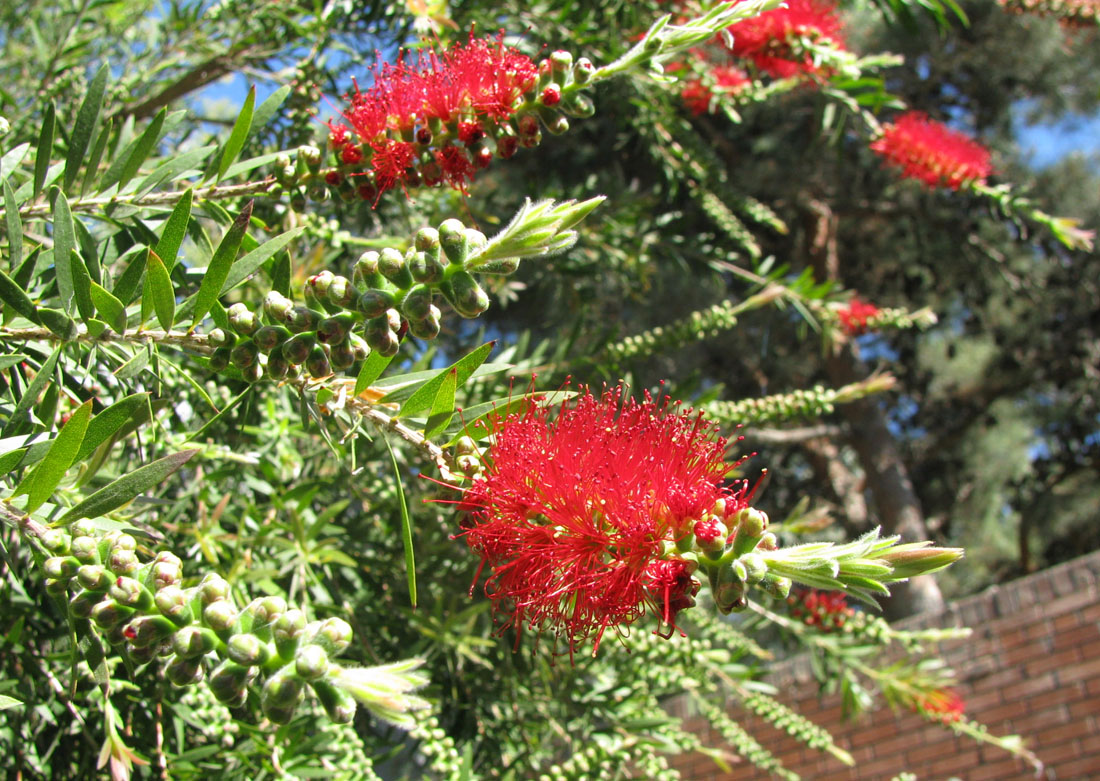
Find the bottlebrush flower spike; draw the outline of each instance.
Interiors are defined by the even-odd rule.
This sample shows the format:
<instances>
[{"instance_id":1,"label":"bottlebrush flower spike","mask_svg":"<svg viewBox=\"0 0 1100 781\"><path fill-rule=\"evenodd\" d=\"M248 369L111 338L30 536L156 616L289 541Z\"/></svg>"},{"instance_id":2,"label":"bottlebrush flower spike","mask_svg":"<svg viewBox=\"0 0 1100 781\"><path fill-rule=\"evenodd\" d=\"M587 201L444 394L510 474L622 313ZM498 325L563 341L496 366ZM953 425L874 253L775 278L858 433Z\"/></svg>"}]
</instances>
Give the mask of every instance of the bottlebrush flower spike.
<instances>
[{"instance_id":1,"label":"bottlebrush flower spike","mask_svg":"<svg viewBox=\"0 0 1100 781\"><path fill-rule=\"evenodd\" d=\"M836 310L836 315L844 329L849 335L857 336L864 333L868 330L868 322L880 313L879 309L872 304L863 301L853 296L848 305Z\"/></svg>"},{"instance_id":2,"label":"bottlebrush flower spike","mask_svg":"<svg viewBox=\"0 0 1100 781\"><path fill-rule=\"evenodd\" d=\"M752 61L758 70L778 78L787 78L800 74L813 74L819 71L811 53L803 51L799 40L826 43L837 48L844 48L840 21L836 15L836 4L823 0L786 0L785 6L737 23L727 28L733 39L731 51L735 56Z\"/></svg>"},{"instance_id":3,"label":"bottlebrush flower spike","mask_svg":"<svg viewBox=\"0 0 1100 781\"><path fill-rule=\"evenodd\" d=\"M983 146L966 135L929 118L923 112L911 111L902 115L893 123L884 125L882 136L871 144L871 149L883 157L888 163L903 168L902 176L916 179L933 188L943 186L957 191L965 182L983 182L991 173L990 152Z\"/></svg>"},{"instance_id":4,"label":"bottlebrush flower spike","mask_svg":"<svg viewBox=\"0 0 1100 781\"><path fill-rule=\"evenodd\" d=\"M688 108L695 116L699 116L710 111L712 102L716 95L734 94L752 82L743 71L737 68L728 66L716 66L710 71L708 79L695 79L686 83L681 93L681 97Z\"/></svg>"},{"instance_id":5,"label":"bottlebrush flower spike","mask_svg":"<svg viewBox=\"0 0 1100 781\"><path fill-rule=\"evenodd\" d=\"M949 724L958 721L963 718L965 711L965 702L955 689L937 689L918 696L913 705L914 710L930 720Z\"/></svg>"},{"instance_id":6,"label":"bottlebrush flower spike","mask_svg":"<svg viewBox=\"0 0 1100 781\"><path fill-rule=\"evenodd\" d=\"M350 103L339 120L329 121L329 140L342 174L363 179L351 180L360 196L375 199L387 190L421 183L431 186L445 183L464 190L477 168L486 166L495 154L509 158L514 151L516 130L510 123L538 82L538 66L527 56L503 43L503 33L494 39L476 39L471 32L468 40L442 52L421 53L413 64L403 52L397 62L374 67L374 84L364 91L357 84L347 98ZM344 177L332 177L333 181L344 182Z\"/></svg>"},{"instance_id":7,"label":"bottlebrush flower spike","mask_svg":"<svg viewBox=\"0 0 1100 781\"><path fill-rule=\"evenodd\" d=\"M554 407L530 402L524 410L497 419L492 425L494 437L484 456L482 475L465 491L462 504L470 510L462 536L490 569L484 588L505 628L521 630L549 631L568 642L571 655L580 644L592 639L594 654L607 628L627 626L651 611L672 633L678 611L691 606L699 584L691 577L695 563L678 557L673 543L691 534L695 522L718 503L727 518L746 507L745 492L722 485L733 466L724 461L726 442L700 415L681 410L669 401L624 399L621 386L594 397L589 390Z\"/></svg>"},{"instance_id":8,"label":"bottlebrush flower spike","mask_svg":"<svg viewBox=\"0 0 1100 781\"><path fill-rule=\"evenodd\" d=\"M788 597L789 612L792 617L807 625L820 627L822 631L829 632L842 629L847 619L856 614L854 609L849 606L844 592L832 592L813 589L806 589Z\"/></svg>"}]
</instances>

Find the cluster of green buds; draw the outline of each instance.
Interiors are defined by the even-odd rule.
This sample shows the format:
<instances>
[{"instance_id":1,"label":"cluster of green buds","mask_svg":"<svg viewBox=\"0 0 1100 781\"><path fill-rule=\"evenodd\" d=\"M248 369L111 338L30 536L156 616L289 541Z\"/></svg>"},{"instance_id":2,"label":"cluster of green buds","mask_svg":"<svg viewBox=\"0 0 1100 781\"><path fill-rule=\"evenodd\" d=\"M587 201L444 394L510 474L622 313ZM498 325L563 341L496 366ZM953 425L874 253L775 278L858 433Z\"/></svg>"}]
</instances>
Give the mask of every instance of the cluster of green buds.
<instances>
[{"instance_id":1,"label":"cluster of green buds","mask_svg":"<svg viewBox=\"0 0 1100 781\"><path fill-rule=\"evenodd\" d=\"M788 420L800 418L818 418L834 413L836 405L849 402L892 389L896 384L896 378L888 374L879 374L862 381L834 389L818 385L808 389L799 389L791 392L732 401L717 401L707 405L707 414L715 419L745 425Z\"/></svg>"},{"instance_id":2,"label":"cluster of green buds","mask_svg":"<svg viewBox=\"0 0 1100 781\"><path fill-rule=\"evenodd\" d=\"M899 536L881 537L877 528L853 542L841 545L828 542L779 547L776 535L768 530L769 520L764 512L751 507L727 515L725 500L719 500L715 507L694 523L693 533L677 541L675 555L694 564L707 575L716 607L722 614L747 608L747 591L756 585L781 600L788 597L793 583L829 591L838 591L875 606L877 597L890 595L888 585L944 568L963 556L962 548L933 548L929 542L901 544Z\"/></svg>"},{"instance_id":3,"label":"cluster of green buds","mask_svg":"<svg viewBox=\"0 0 1100 781\"><path fill-rule=\"evenodd\" d=\"M1061 26L1072 29L1095 29L1100 23L1100 8L1090 0L1000 0L1002 7L1007 11L1013 13L1055 17Z\"/></svg>"},{"instance_id":4,"label":"cluster of green buds","mask_svg":"<svg viewBox=\"0 0 1100 781\"><path fill-rule=\"evenodd\" d=\"M78 521L67 531L52 529L41 540L51 555L44 562L47 590L65 601L80 633L96 630L136 668L162 658L166 678L179 688L205 682L216 699L230 707L242 706L257 688L263 712L272 723L288 723L310 689L333 721L344 724L352 719L359 703L386 721L408 728L414 724L410 712L428 707L426 702L410 693L428 681L414 671L421 659L375 668L346 668L332 661L349 647L353 637L350 625L338 617L309 621L305 613L278 596L259 597L238 608L231 585L218 574L208 573L193 587L183 588L183 563L174 554L162 551L144 564L138 558L138 541L131 535L116 531L101 533L90 521Z\"/></svg>"},{"instance_id":5,"label":"cluster of green buds","mask_svg":"<svg viewBox=\"0 0 1100 781\"><path fill-rule=\"evenodd\" d=\"M325 270L309 278L304 291L305 304L297 304L277 291L269 292L258 312L242 302L227 310L229 329L216 328L208 334L208 343L215 348L209 364L217 372L234 365L249 381L295 379L303 370L311 377L320 378L348 370L373 352L388 357L395 355L407 334L430 341L440 334L443 301L463 318L476 318L489 307L489 297L474 275L509 275L517 270L522 259L561 252L577 241L577 233L571 229L604 199L597 197L581 202L527 202L504 230L491 239L455 219L444 220L437 228L425 227L415 233L407 250L388 248L364 252L355 263L351 279Z\"/></svg>"}]
</instances>

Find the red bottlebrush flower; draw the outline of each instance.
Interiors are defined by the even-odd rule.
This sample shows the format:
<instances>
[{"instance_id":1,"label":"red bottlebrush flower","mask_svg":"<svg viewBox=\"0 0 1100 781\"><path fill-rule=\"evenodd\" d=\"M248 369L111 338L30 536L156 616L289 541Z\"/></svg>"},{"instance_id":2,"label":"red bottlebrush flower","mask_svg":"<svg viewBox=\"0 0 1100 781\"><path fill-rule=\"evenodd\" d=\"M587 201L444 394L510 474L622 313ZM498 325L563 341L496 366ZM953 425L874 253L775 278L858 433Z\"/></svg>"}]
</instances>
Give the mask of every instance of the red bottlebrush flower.
<instances>
[{"instance_id":1,"label":"red bottlebrush flower","mask_svg":"<svg viewBox=\"0 0 1100 781\"><path fill-rule=\"evenodd\" d=\"M786 0L786 7L773 10L731 25L728 29L734 40L732 52L735 56L751 60L759 70L779 78L786 78L801 73L812 74L817 71L812 55L802 51L798 43L799 39L828 42L837 47L844 47L840 21L836 15L836 5L828 0Z\"/></svg>"},{"instance_id":2,"label":"red bottlebrush flower","mask_svg":"<svg viewBox=\"0 0 1100 781\"><path fill-rule=\"evenodd\" d=\"M541 103L546 106L554 106L561 102L561 89L556 85L550 85L544 88L540 96Z\"/></svg>"},{"instance_id":3,"label":"red bottlebrush flower","mask_svg":"<svg viewBox=\"0 0 1100 781\"><path fill-rule=\"evenodd\" d=\"M872 304L862 301L857 297L852 297L848 306L837 310L836 314L846 332L853 336L862 334L867 331L869 320L879 314L880 310Z\"/></svg>"},{"instance_id":4,"label":"red bottlebrush flower","mask_svg":"<svg viewBox=\"0 0 1100 781\"><path fill-rule=\"evenodd\" d=\"M532 60L517 50L503 44L502 35L495 40L473 38L472 34L465 45L457 45L438 56L434 54L429 57L427 69L430 74L425 83L425 115L449 122L465 110L471 109L477 114L499 122L510 117L518 100L534 83L537 77L537 67Z\"/></svg>"},{"instance_id":5,"label":"red bottlebrush flower","mask_svg":"<svg viewBox=\"0 0 1100 781\"><path fill-rule=\"evenodd\" d=\"M484 130L479 122L473 121L464 121L458 123L458 131L457 135L460 142L469 146L484 138L485 134Z\"/></svg>"},{"instance_id":6,"label":"red bottlebrush flower","mask_svg":"<svg viewBox=\"0 0 1100 781\"><path fill-rule=\"evenodd\" d=\"M410 168L415 161L414 147L412 143L387 139L371 144L373 152L371 163L376 185L380 194L400 184L404 185L408 178Z\"/></svg>"},{"instance_id":7,"label":"red bottlebrush flower","mask_svg":"<svg viewBox=\"0 0 1100 781\"><path fill-rule=\"evenodd\" d=\"M334 120L329 120L327 124L330 129L329 140L330 147L335 150L341 148L347 143L349 130L347 126L341 123L334 124Z\"/></svg>"},{"instance_id":8,"label":"red bottlebrush flower","mask_svg":"<svg viewBox=\"0 0 1100 781\"><path fill-rule=\"evenodd\" d=\"M894 123L883 126L883 135L871 144L871 149L883 157L888 163L902 168L904 177L917 179L930 187L945 186L956 191L967 181L984 181L991 173L990 152L983 146L966 135L929 118L923 112L911 111L901 115Z\"/></svg>"},{"instance_id":9,"label":"red bottlebrush flower","mask_svg":"<svg viewBox=\"0 0 1100 781\"><path fill-rule=\"evenodd\" d=\"M689 564L668 554L671 543L691 533L694 523L720 499L725 499L727 516L745 507L744 494L722 485L731 467L723 459L726 441L698 416L678 409L668 402L624 400L621 387L594 397L589 391L552 407L530 403L525 409L494 421L494 440L484 456L483 474L465 491L463 503L472 510L462 536L491 570L484 587L505 627L549 631L568 642L571 655L578 645L592 639L595 652L607 628L629 625L651 611L672 631L678 611L691 605L695 589Z\"/></svg>"},{"instance_id":10,"label":"red bottlebrush flower","mask_svg":"<svg viewBox=\"0 0 1100 781\"><path fill-rule=\"evenodd\" d=\"M347 144L342 149L340 157L342 162L349 165L355 165L361 162L363 158L363 153L359 145Z\"/></svg>"},{"instance_id":11,"label":"red bottlebrush flower","mask_svg":"<svg viewBox=\"0 0 1100 781\"><path fill-rule=\"evenodd\" d=\"M745 73L738 68L726 66L717 66L712 69L710 74L712 82L708 84L701 79L696 79L686 83L681 93L682 100L692 113L696 116L709 112L713 98L717 94L734 94L752 82Z\"/></svg>"},{"instance_id":12,"label":"red bottlebrush flower","mask_svg":"<svg viewBox=\"0 0 1100 781\"><path fill-rule=\"evenodd\" d=\"M841 592L820 591L815 589L806 589L788 597L789 612L792 617L809 626L818 626L824 633L841 629L847 621L856 612L848 604L845 595Z\"/></svg>"},{"instance_id":13,"label":"red bottlebrush flower","mask_svg":"<svg viewBox=\"0 0 1100 781\"><path fill-rule=\"evenodd\" d=\"M436 152L436 161L442 172L442 178L454 187L464 192L468 183L472 181L476 168L464 149L451 145L447 145Z\"/></svg>"},{"instance_id":14,"label":"red bottlebrush flower","mask_svg":"<svg viewBox=\"0 0 1100 781\"><path fill-rule=\"evenodd\" d=\"M921 695L917 698L912 707L927 719L948 724L959 721L965 715L965 702L955 689L938 689Z\"/></svg>"}]
</instances>

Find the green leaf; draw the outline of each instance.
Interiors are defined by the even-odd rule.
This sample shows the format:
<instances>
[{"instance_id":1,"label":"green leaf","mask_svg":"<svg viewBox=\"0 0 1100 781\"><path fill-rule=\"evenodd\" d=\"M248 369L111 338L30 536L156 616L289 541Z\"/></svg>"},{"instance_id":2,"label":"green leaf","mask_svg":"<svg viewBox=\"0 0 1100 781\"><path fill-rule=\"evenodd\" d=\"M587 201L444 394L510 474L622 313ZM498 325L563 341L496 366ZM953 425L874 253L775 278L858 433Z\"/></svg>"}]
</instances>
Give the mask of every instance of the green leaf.
<instances>
[{"instance_id":1,"label":"green leaf","mask_svg":"<svg viewBox=\"0 0 1100 781\"><path fill-rule=\"evenodd\" d=\"M159 139L161 134L168 108L162 108L150 123L140 137L133 140L110 167L99 184L100 189L104 189L117 182L119 192L138 173L141 164L145 161Z\"/></svg>"},{"instance_id":2,"label":"green leaf","mask_svg":"<svg viewBox=\"0 0 1100 781\"><path fill-rule=\"evenodd\" d=\"M125 332L127 319L125 307L119 299L97 283L91 281L90 288L90 296L96 310L101 316L104 321L108 323L113 330L120 334Z\"/></svg>"},{"instance_id":3,"label":"green leaf","mask_svg":"<svg viewBox=\"0 0 1100 781\"><path fill-rule=\"evenodd\" d=\"M413 544L411 522L402 483L401 472L391 445L386 439L387 448L390 454L393 466L402 524L402 540L404 548L408 587L410 595L411 606L415 609L417 605L417 598L414 549Z\"/></svg>"},{"instance_id":4,"label":"green leaf","mask_svg":"<svg viewBox=\"0 0 1100 781\"><path fill-rule=\"evenodd\" d=\"M305 227L298 227L279 235L260 245L233 264L220 292L221 296L234 288L262 266L268 259L281 250L304 231Z\"/></svg>"},{"instance_id":5,"label":"green leaf","mask_svg":"<svg viewBox=\"0 0 1100 781\"><path fill-rule=\"evenodd\" d=\"M184 193L174 208L172 213L163 227L160 238L155 248L155 252L170 275L174 266L179 250L186 235L187 227L191 215L193 196L193 189L189 188Z\"/></svg>"},{"instance_id":6,"label":"green leaf","mask_svg":"<svg viewBox=\"0 0 1100 781\"><path fill-rule=\"evenodd\" d=\"M0 473L9 474L18 467L27 452L28 448L22 448L7 452L0 456Z\"/></svg>"},{"instance_id":7,"label":"green leaf","mask_svg":"<svg viewBox=\"0 0 1100 781\"><path fill-rule=\"evenodd\" d=\"M0 298L9 306L21 315L35 323L41 323L37 308L23 289L10 277L0 270Z\"/></svg>"},{"instance_id":8,"label":"green leaf","mask_svg":"<svg viewBox=\"0 0 1100 781\"><path fill-rule=\"evenodd\" d=\"M13 697L6 695L0 695L0 711L23 706L23 702Z\"/></svg>"},{"instance_id":9,"label":"green leaf","mask_svg":"<svg viewBox=\"0 0 1100 781\"><path fill-rule=\"evenodd\" d=\"M90 187L97 174L105 149L113 131L114 119L109 117L101 129L87 161L85 175L81 187L81 193L86 192Z\"/></svg>"},{"instance_id":10,"label":"green leaf","mask_svg":"<svg viewBox=\"0 0 1100 781\"><path fill-rule=\"evenodd\" d=\"M55 105L51 102L46 108L43 118L38 140L35 162L31 198L33 199L37 197L43 186L49 166L53 147L55 130Z\"/></svg>"},{"instance_id":11,"label":"green leaf","mask_svg":"<svg viewBox=\"0 0 1100 781\"><path fill-rule=\"evenodd\" d=\"M133 302L146 267L148 254L150 250L146 247L132 247L133 256L122 273L115 282L113 292L117 298L127 305ZM125 257L119 257L120 263Z\"/></svg>"},{"instance_id":12,"label":"green leaf","mask_svg":"<svg viewBox=\"0 0 1100 781\"><path fill-rule=\"evenodd\" d=\"M5 179L3 183L3 191L5 207L5 218L8 236L8 268L12 270L18 268L22 260L23 246L23 234L21 221L14 195L9 182Z\"/></svg>"},{"instance_id":13,"label":"green leaf","mask_svg":"<svg viewBox=\"0 0 1100 781\"><path fill-rule=\"evenodd\" d=\"M193 441L200 437L218 421L224 417L242 401L252 391L255 386L249 386L228 404L212 418L201 427L187 437L186 442Z\"/></svg>"},{"instance_id":14,"label":"green leaf","mask_svg":"<svg viewBox=\"0 0 1100 781\"><path fill-rule=\"evenodd\" d=\"M289 95L291 91L290 85L284 85L278 89L266 98L256 110L253 116L252 123L252 127L263 127L269 123L275 116L282 104Z\"/></svg>"},{"instance_id":15,"label":"green leaf","mask_svg":"<svg viewBox=\"0 0 1100 781\"><path fill-rule=\"evenodd\" d=\"M54 226L54 261L58 286L61 297L62 307L67 314L71 312L74 293L74 286L72 266L72 251L76 246L75 232L71 211L64 193L58 190L54 194L53 208Z\"/></svg>"},{"instance_id":16,"label":"green leaf","mask_svg":"<svg viewBox=\"0 0 1100 781\"><path fill-rule=\"evenodd\" d=\"M70 341L76 338L79 332L77 325L69 315L59 310L39 307L37 311L42 324L65 341Z\"/></svg>"},{"instance_id":17,"label":"green leaf","mask_svg":"<svg viewBox=\"0 0 1100 781\"><path fill-rule=\"evenodd\" d=\"M59 432L45 457L21 482L15 491L15 496L26 492L29 498L23 512L30 513L36 510L50 497L72 464L84 438L91 413L92 401L89 400L76 409Z\"/></svg>"},{"instance_id":18,"label":"green leaf","mask_svg":"<svg viewBox=\"0 0 1100 781\"><path fill-rule=\"evenodd\" d=\"M102 108L109 72L108 64L104 63L96 74L89 87L88 92L78 112L69 140L69 148L65 166L64 189L69 190L76 179L77 173L84 159L90 139Z\"/></svg>"},{"instance_id":19,"label":"green leaf","mask_svg":"<svg viewBox=\"0 0 1100 781\"><path fill-rule=\"evenodd\" d=\"M218 169L218 180L220 181L228 169L238 157L246 141L251 129L256 93L256 88L254 84L250 89L243 107L234 125L229 138L226 142Z\"/></svg>"},{"instance_id":20,"label":"green leaf","mask_svg":"<svg viewBox=\"0 0 1100 781\"><path fill-rule=\"evenodd\" d=\"M24 142L11 149L0 158L0 181L7 182L12 172L21 165L30 149L30 142Z\"/></svg>"},{"instance_id":21,"label":"green leaf","mask_svg":"<svg viewBox=\"0 0 1100 781\"><path fill-rule=\"evenodd\" d=\"M87 320L93 318L96 312L91 294L92 279L80 253L73 251L71 255L70 269L72 276L74 299L77 305L77 309L82 319Z\"/></svg>"},{"instance_id":22,"label":"green leaf","mask_svg":"<svg viewBox=\"0 0 1100 781\"><path fill-rule=\"evenodd\" d=\"M454 365L443 370L423 385L404 402L398 413L398 417L411 415L429 409L434 402L438 392L451 370L455 370L456 382L456 387L461 387L470 377L477 368L484 362L495 345L495 340L482 345L458 361Z\"/></svg>"},{"instance_id":23,"label":"green leaf","mask_svg":"<svg viewBox=\"0 0 1100 781\"><path fill-rule=\"evenodd\" d=\"M384 356L376 351L372 351L364 362L357 377L353 395L357 396L365 391L382 373L390 363L394 356Z\"/></svg>"},{"instance_id":24,"label":"green leaf","mask_svg":"<svg viewBox=\"0 0 1100 781\"><path fill-rule=\"evenodd\" d=\"M254 201L250 200L226 232L214 254L200 284L200 288L196 295L194 312L191 327L194 328L210 310L219 297L250 221Z\"/></svg>"},{"instance_id":25,"label":"green leaf","mask_svg":"<svg viewBox=\"0 0 1100 781\"><path fill-rule=\"evenodd\" d=\"M200 451L196 449L190 449L163 457L121 477L93 494L72 508L61 517L60 522L67 524L83 518L89 518L105 514L131 501L142 493L160 484Z\"/></svg>"},{"instance_id":26,"label":"green leaf","mask_svg":"<svg viewBox=\"0 0 1100 781\"><path fill-rule=\"evenodd\" d=\"M171 331L174 322L175 308L175 299L173 287L169 273L157 252L151 250L148 255L143 296L143 309L146 300L151 300L159 323L164 331Z\"/></svg>"},{"instance_id":27,"label":"green leaf","mask_svg":"<svg viewBox=\"0 0 1100 781\"><path fill-rule=\"evenodd\" d=\"M433 402L425 427L425 437L431 439L444 430L454 416L457 369L451 369L446 376L441 384Z\"/></svg>"},{"instance_id":28,"label":"green leaf","mask_svg":"<svg viewBox=\"0 0 1100 781\"><path fill-rule=\"evenodd\" d=\"M150 353L149 349L140 349L127 362L113 372L118 379L125 381L131 380L137 376L148 366L150 358Z\"/></svg>"},{"instance_id":29,"label":"green leaf","mask_svg":"<svg viewBox=\"0 0 1100 781\"><path fill-rule=\"evenodd\" d=\"M37 401L39 396L51 379L62 349L59 345L38 370L34 378L17 403L1 433L7 434L23 422L23 417Z\"/></svg>"},{"instance_id":30,"label":"green leaf","mask_svg":"<svg viewBox=\"0 0 1100 781\"><path fill-rule=\"evenodd\" d=\"M176 177L188 171L192 170L216 149L216 145L209 145L191 150L170 158L143 179L136 188L135 196L139 197L147 193L165 181Z\"/></svg>"},{"instance_id":31,"label":"green leaf","mask_svg":"<svg viewBox=\"0 0 1100 781\"><path fill-rule=\"evenodd\" d=\"M26 360L28 356L19 353L0 355L0 370L5 370Z\"/></svg>"},{"instance_id":32,"label":"green leaf","mask_svg":"<svg viewBox=\"0 0 1100 781\"><path fill-rule=\"evenodd\" d=\"M81 461L99 446L118 431L140 410L145 410L149 397L149 393L138 393L126 397L108 407L92 418L89 424L82 443L73 463Z\"/></svg>"}]
</instances>

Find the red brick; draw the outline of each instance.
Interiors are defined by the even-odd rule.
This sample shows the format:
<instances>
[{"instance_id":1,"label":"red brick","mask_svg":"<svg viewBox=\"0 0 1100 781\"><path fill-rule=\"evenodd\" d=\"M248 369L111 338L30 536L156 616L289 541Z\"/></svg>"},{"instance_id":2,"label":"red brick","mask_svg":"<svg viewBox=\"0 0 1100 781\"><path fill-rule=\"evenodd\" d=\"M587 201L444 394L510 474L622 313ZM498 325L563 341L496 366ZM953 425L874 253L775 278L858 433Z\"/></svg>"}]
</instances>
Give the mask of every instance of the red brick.
<instances>
[{"instance_id":1,"label":"red brick","mask_svg":"<svg viewBox=\"0 0 1100 781\"><path fill-rule=\"evenodd\" d=\"M945 739L929 741L923 745L912 748L906 753L906 759L909 765L914 767L918 764L934 761L952 753L956 750L955 739L946 733L941 733Z\"/></svg>"},{"instance_id":2,"label":"red brick","mask_svg":"<svg viewBox=\"0 0 1100 781\"><path fill-rule=\"evenodd\" d=\"M1034 736L1034 745L1038 749L1046 745L1054 745L1068 739L1077 738L1082 738L1088 735L1092 730L1087 721L1083 720L1074 720L1067 723L1037 731Z\"/></svg>"},{"instance_id":3,"label":"red brick","mask_svg":"<svg viewBox=\"0 0 1100 781\"><path fill-rule=\"evenodd\" d=\"M1081 625L1080 614L1077 612L1071 612L1055 618L1054 623L1054 628L1060 634Z\"/></svg>"},{"instance_id":4,"label":"red brick","mask_svg":"<svg viewBox=\"0 0 1100 781\"><path fill-rule=\"evenodd\" d=\"M967 711L984 724L992 727L1003 721L1020 717L1030 712L1034 708L1033 697L1025 701L1021 699L1005 703L996 707L979 710L973 708L968 701Z\"/></svg>"},{"instance_id":5,"label":"red brick","mask_svg":"<svg viewBox=\"0 0 1100 781\"><path fill-rule=\"evenodd\" d=\"M1056 769L1058 779L1094 779L1100 776L1100 754L1064 763L1059 765Z\"/></svg>"},{"instance_id":6,"label":"red brick","mask_svg":"<svg viewBox=\"0 0 1100 781\"><path fill-rule=\"evenodd\" d=\"M968 781L984 781L988 779L995 779L999 780L1025 777L1029 775L1021 775L1019 763L1009 757L998 761L984 764L968 773L966 777Z\"/></svg>"},{"instance_id":7,"label":"red brick","mask_svg":"<svg viewBox=\"0 0 1100 781\"><path fill-rule=\"evenodd\" d=\"M1096 696L1100 696L1100 676L1092 678L1086 682L1086 691L1089 695Z\"/></svg>"},{"instance_id":8,"label":"red brick","mask_svg":"<svg viewBox=\"0 0 1100 781\"><path fill-rule=\"evenodd\" d=\"M1057 672L1059 682L1063 685L1075 681L1100 677L1100 657L1094 657L1076 664L1069 668L1064 669Z\"/></svg>"},{"instance_id":9,"label":"red brick","mask_svg":"<svg viewBox=\"0 0 1100 781\"><path fill-rule=\"evenodd\" d=\"M1074 647L1084 648L1100 641L1100 627L1097 623L1093 622L1058 632L1055 639L1055 649Z\"/></svg>"},{"instance_id":10,"label":"red brick","mask_svg":"<svg viewBox=\"0 0 1100 781\"><path fill-rule=\"evenodd\" d=\"M1077 702L1069 706L1069 712L1072 719L1084 719L1088 717L1100 715L1100 703L1095 700L1086 700Z\"/></svg>"},{"instance_id":11,"label":"red brick","mask_svg":"<svg viewBox=\"0 0 1100 781\"><path fill-rule=\"evenodd\" d=\"M978 767L981 763L980 754L976 747L969 750L960 751L952 756L946 756L922 769L925 776L935 778L941 778L953 775L964 775L967 770Z\"/></svg>"},{"instance_id":12,"label":"red brick","mask_svg":"<svg viewBox=\"0 0 1100 781\"><path fill-rule=\"evenodd\" d=\"M1078 758L1084 753L1081 746L1081 742L1076 740L1071 740L1054 746L1048 747L1043 747L1035 752L1041 761L1048 765L1054 765Z\"/></svg>"},{"instance_id":13,"label":"red brick","mask_svg":"<svg viewBox=\"0 0 1100 781\"><path fill-rule=\"evenodd\" d=\"M1080 648L1074 647L1053 653L1045 654L1041 658L1026 665L1026 677L1033 677L1049 670L1072 666L1076 662L1080 661L1082 656Z\"/></svg>"},{"instance_id":14,"label":"red brick","mask_svg":"<svg viewBox=\"0 0 1100 781\"><path fill-rule=\"evenodd\" d=\"M1025 698L1043 693L1049 690L1057 688L1053 671L1041 675L1021 680L1021 670L1009 670L1004 672L1015 674L1016 682L1005 686L1003 693L1004 701L1010 702L1018 698ZM1060 675L1065 671L1058 671Z\"/></svg>"}]
</instances>

